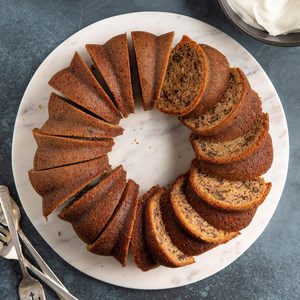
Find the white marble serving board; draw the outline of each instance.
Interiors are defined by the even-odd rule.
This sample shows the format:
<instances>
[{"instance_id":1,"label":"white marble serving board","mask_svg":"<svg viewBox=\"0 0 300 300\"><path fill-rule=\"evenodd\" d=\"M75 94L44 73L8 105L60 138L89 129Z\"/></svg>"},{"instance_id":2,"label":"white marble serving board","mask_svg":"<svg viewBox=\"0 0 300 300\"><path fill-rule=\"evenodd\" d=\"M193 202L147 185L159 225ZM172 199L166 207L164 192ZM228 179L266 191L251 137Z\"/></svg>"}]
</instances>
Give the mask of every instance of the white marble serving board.
<instances>
[{"instance_id":1,"label":"white marble serving board","mask_svg":"<svg viewBox=\"0 0 300 300\"><path fill-rule=\"evenodd\" d=\"M112 17L93 24L74 34L54 50L39 67L28 86L21 103L15 125L12 152L13 172L19 196L29 218L38 231L51 247L66 261L79 270L97 279L120 286L141 289L159 289L176 287L192 283L210 276L224 268L234 261L249 248L264 230L271 218L281 197L287 173L289 154L288 130L285 115L279 98L271 82L259 64L241 45L219 30L198 20L177 14L154 12L140 12ZM134 30L143 30L158 34L175 31L174 44L178 42L183 34L189 35L192 39L215 47L225 54L232 66L239 66L247 75L252 87L261 95L264 110L270 114L270 130L274 147L274 163L265 178L273 183L273 187L265 202L260 206L252 222L239 237L198 257L195 264L177 269L161 267L145 273L136 268L131 258L124 269L113 258L96 256L86 251L85 245L76 237L70 225L60 220L54 215L49 217L48 222L42 217L41 197L35 193L29 182L27 172L31 169L36 145L31 132L34 127L40 127L47 118L47 104L51 89L46 83L55 72L68 65L76 50L87 59L89 58L83 46L88 43L102 44L115 35ZM157 111L144 112L138 104L136 113L120 123L125 129L124 135L115 139L116 143L110 156L111 165L123 164L129 176L139 183L142 193L155 184L167 185L180 174L187 171L194 155L189 142L189 131L174 117L163 114Z\"/></svg>"}]
</instances>

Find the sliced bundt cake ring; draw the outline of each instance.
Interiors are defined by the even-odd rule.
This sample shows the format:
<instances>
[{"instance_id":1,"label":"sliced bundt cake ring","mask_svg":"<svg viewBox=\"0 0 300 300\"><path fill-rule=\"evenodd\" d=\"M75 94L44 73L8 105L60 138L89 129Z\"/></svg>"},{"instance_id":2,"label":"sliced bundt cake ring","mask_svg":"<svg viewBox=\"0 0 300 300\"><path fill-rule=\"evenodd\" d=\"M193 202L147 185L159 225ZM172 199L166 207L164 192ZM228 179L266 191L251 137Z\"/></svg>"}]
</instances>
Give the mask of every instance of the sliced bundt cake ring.
<instances>
[{"instance_id":1,"label":"sliced bundt cake ring","mask_svg":"<svg viewBox=\"0 0 300 300\"><path fill-rule=\"evenodd\" d=\"M118 125L108 123L92 116L86 113L69 103L63 98L53 93L52 93L49 100L48 107L49 118L45 123L40 130L41 133L49 135L72 137L94 138L101 139L114 137L123 134L123 128Z\"/></svg>"},{"instance_id":2,"label":"sliced bundt cake ring","mask_svg":"<svg viewBox=\"0 0 300 300\"><path fill-rule=\"evenodd\" d=\"M180 224L176 221L176 217L173 212L172 207L170 202L169 193L165 193L161 198L161 208L163 221L170 237L175 246L185 254L190 256L199 255L213 248L216 245L207 243L195 238L191 235L186 232Z\"/></svg>"},{"instance_id":3,"label":"sliced bundt cake ring","mask_svg":"<svg viewBox=\"0 0 300 300\"><path fill-rule=\"evenodd\" d=\"M190 112L197 106L207 87L208 75L208 61L204 51L195 41L184 35L180 41L171 52L166 73L160 95L159 99L156 104L157 108L163 112L179 116L188 114Z\"/></svg>"},{"instance_id":4,"label":"sliced bundt cake ring","mask_svg":"<svg viewBox=\"0 0 300 300\"><path fill-rule=\"evenodd\" d=\"M260 117L262 112L261 103L258 94L252 91L248 81L244 73L238 68L232 68L231 71L228 87L219 102L207 112L198 116L185 116L180 118L184 125L185 125L193 131L201 135L211 136L212 135L216 136L220 140L230 140L246 133Z\"/></svg>"},{"instance_id":5,"label":"sliced bundt cake ring","mask_svg":"<svg viewBox=\"0 0 300 300\"><path fill-rule=\"evenodd\" d=\"M210 46L204 44L200 44L201 48L203 49L208 61L207 86L202 97L198 104L187 116L198 116L206 112L211 108L219 101L226 90L228 86L230 75L230 69L229 64L226 57L216 49Z\"/></svg>"},{"instance_id":6,"label":"sliced bundt cake ring","mask_svg":"<svg viewBox=\"0 0 300 300\"><path fill-rule=\"evenodd\" d=\"M260 176L266 173L270 168L272 164L273 160L273 152L272 139L269 133L265 138L255 151L255 152L245 159L241 161L225 164L218 164L206 162L207 161L198 160L197 163L202 171L215 177L222 178L230 180L241 180L243 181L252 179Z\"/></svg>"},{"instance_id":7,"label":"sliced bundt cake ring","mask_svg":"<svg viewBox=\"0 0 300 300\"><path fill-rule=\"evenodd\" d=\"M107 156L102 156L102 157L81 163L40 171L30 170L28 173L31 184L37 193L42 197L43 203L43 215L46 217L67 200L73 196L97 178L104 174L104 173L110 169Z\"/></svg>"},{"instance_id":8,"label":"sliced bundt cake ring","mask_svg":"<svg viewBox=\"0 0 300 300\"><path fill-rule=\"evenodd\" d=\"M129 56L127 40L126 34L121 34L112 38L103 45L88 44L86 47L94 62L96 67L101 74L113 95L116 102L121 112L125 117L134 112L134 103L131 79Z\"/></svg>"},{"instance_id":9,"label":"sliced bundt cake ring","mask_svg":"<svg viewBox=\"0 0 300 300\"><path fill-rule=\"evenodd\" d=\"M42 170L76 163L89 160L100 157L111 151L114 144L113 139L93 140L77 139L46 135L41 133L39 129L33 129L33 134L38 147L35 153L34 160L34 170Z\"/></svg>"},{"instance_id":10,"label":"sliced bundt cake ring","mask_svg":"<svg viewBox=\"0 0 300 300\"><path fill-rule=\"evenodd\" d=\"M177 220L186 231L190 234L196 238L208 243L216 244L220 244L225 243L238 235L238 232L227 232L216 228L210 224L197 213L194 208L190 205L188 201L185 193L185 189L187 184L187 180L186 176L182 175L176 180L171 189L170 196L171 205L175 216Z\"/></svg>"},{"instance_id":11,"label":"sliced bundt cake ring","mask_svg":"<svg viewBox=\"0 0 300 300\"><path fill-rule=\"evenodd\" d=\"M191 134L190 140L198 159L211 163L220 164L226 164L235 162L243 160L254 154L261 145L268 137L269 123L269 119L268 114L263 114L262 118L258 120L257 124L245 134L232 140L228 141L219 141L213 138L207 137L203 137L194 133Z\"/></svg>"},{"instance_id":12,"label":"sliced bundt cake ring","mask_svg":"<svg viewBox=\"0 0 300 300\"><path fill-rule=\"evenodd\" d=\"M68 98L80 106L95 114L104 120L114 124L118 123L121 117L119 112L94 76L89 68L76 51L72 60L70 66L56 73L49 81L49 85L51 86L63 94Z\"/></svg>"},{"instance_id":13,"label":"sliced bundt cake ring","mask_svg":"<svg viewBox=\"0 0 300 300\"><path fill-rule=\"evenodd\" d=\"M131 34L137 66L143 102L144 110L151 110L155 105L159 97L163 82L166 72L171 49L174 32L170 32L159 36L146 32L140 31L133 31Z\"/></svg>"},{"instance_id":14,"label":"sliced bundt cake ring","mask_svg":"<svg viewBox=\"0 0 300 300\"><path fill-rule=\"evenodd\" d=\"M69 205L65 207L59 215L61 219L71 223L74 230L80 239L82 239L86 244L94 243L102 229L103 229L109 220L118 204L124 189L126 182L126 173L121 165L115 169L90 190L88 191L81 197Z\"/></svg>"},{"instance_id":15,"label":"sliced bundt cake ring","mask_svg":"<svg viewBox=\"0 0 300 300\"><path fill-rule=\"evenodd\" d=\"M159 190L160 186L154 186L141 197L139 198L136 219L134 226L131 242L131 249L134 260L137 267L143 271L147 271L151 269L156 268L158 264L155 259L152 255L148 248L146 241L145 232L145 210L146 204L149 198L150 198Z\"/></svg>"},{"instance_id":16,"label":"sliced bundt cake ring","mask_svg":"<svg viewBox=\"0 0 300 300\"><path fill-rule=\"evenodd\" d=\"M160 200L162 196L166 191L164 188L160 188L152 197L148 199L145 212L145 220L146 236L147 244L152 254L160 264L169 267L174 267L172 268L180 267L194 263L194 258L185 254L176 247L173 243L167 231L164 222L163 224L162 213L160 207Z\"/></svg>"},{"instance_id":17,"label":"sliced bundt cake ring","mask_svg":"<svg viewBox=\"0 0 300 300\"><path fill-rule=\"evenodd\" d=\"M232 181L213 177L201 171L196 163L192 163L189 174L189 184L198 196L210 205L220 209L232 211L243 211L258 207L265 199L271 188L271 183L266 183L263 178L257 178L245 181Z\"/></svg>"},{"instance_id":18,"label":"sliced bundt cake ring","mask_svg":"<svg viewBox=\"0 0 300 300\"><path fill-rule=\"evenodd\" d=\"M136 217L136 213L138 202L138 193L139 187L133 180L129 180L126 186L119 205L108 223L96 241L92 244L87 246L88 250L93 253L99 255L112 256L116 258L121 264L124 267L126 264L134 224Z\"/></svg>"},{"instance_id":19,"label":"sliced bundt cake ring","mask_svg":"<svg viewBox=\"0 0 300 300\"><path fill-rule=\"evenodd\" d=\"M256 212L256 208L240 212L229 211L221 210L223 209L218 209L208 204L199 197L197 195L190 186L191 185L187 184L185 190L186 197L189 203L202 218L217 229L226 231L231 232L236 232L241 230L248 226L252 220Z\"/></svg>"}]
</instances>

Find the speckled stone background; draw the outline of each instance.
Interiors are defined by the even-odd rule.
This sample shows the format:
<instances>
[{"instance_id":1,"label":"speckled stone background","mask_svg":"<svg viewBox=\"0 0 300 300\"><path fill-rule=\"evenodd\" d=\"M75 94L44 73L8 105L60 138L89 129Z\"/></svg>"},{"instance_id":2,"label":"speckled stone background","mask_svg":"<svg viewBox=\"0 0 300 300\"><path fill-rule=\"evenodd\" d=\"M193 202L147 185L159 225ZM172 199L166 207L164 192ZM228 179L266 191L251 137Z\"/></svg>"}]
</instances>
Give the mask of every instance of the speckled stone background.
<instances>
[{"instance_id":1,"label":"speckled stone background","mask_svg":"<svg viewBox=\"0 0 300 300\"><path fill-rule=\"evenodd\" d=\"M290 143L290 161L288 177L283 195L275 214L267 228L261 236L247 252L230 266L217 274L200 282L176 289L157 291L140 291L116 287L93 279L81 273L66 263L52 251L35 230L24 214L21 224L25 232L49 265L72 293L80 299L240 299L300 299L300 206L299 202L300 186L300 53L300 47L284 48L265 45L249 38L235 29L222 13L217 2L210 0L166 0L156 1L134 0L89 1L77 0L21 0L0 0L0 134L0 173L1 183L9 186L13 196L17 199L11 168L11 146L14 123L20 101L27 85L38 66L53 49L68 37L80 29L98 20L115 15L137 11L167 11L187 15L211 24L227 33L244 46L260 63L272 81L282 101L289 125ZM21 278L18 263L0 258L0 299L17 299L17 287ZM52 291L45 287L47 299L57 299Z\"/></svg>"}]
</instances>

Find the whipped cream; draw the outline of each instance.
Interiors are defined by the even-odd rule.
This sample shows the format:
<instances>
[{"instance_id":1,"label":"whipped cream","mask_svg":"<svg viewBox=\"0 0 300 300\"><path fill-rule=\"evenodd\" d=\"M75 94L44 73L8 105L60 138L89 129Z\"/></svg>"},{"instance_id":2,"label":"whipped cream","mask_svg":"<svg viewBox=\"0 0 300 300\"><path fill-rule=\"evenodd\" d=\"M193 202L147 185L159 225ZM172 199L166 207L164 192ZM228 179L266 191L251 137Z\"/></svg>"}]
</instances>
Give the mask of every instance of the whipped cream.
<instances>
[{"instance_id":1,"label":"whipped cream","mask_svg":"<svg viewBox=\"0 0 300 300\"><path fill-rule=\"evenodd\" d=\"M270 35L275 36L281 34L285 34L300 31L300 0L227 0L233 10L240 16L243 21L252 26L259 29L267 31Z\"/></svg>"}]
</instances>

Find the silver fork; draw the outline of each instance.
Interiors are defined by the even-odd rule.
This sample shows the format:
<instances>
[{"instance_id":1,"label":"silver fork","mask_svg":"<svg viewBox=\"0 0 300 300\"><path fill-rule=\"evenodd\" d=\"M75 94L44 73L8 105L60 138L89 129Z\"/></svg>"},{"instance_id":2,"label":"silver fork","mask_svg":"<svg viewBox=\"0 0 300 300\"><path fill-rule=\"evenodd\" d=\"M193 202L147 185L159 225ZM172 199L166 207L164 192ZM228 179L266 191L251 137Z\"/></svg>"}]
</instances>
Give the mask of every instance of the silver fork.
<instances>
[{"instance_id":1,"label":"silver fork","mask_svg":"<svg viewBox=\"0 0 300 300\"><path fill-rule=\"evenodd\" d=\"M59 295L61 299L79 300L69 293L65 288L61 286L52 278L50 278L36 268L29 262L24 258L24 262L27 268L31 270L34 274L42 280ZM18 259L17 253L12 240L10 237L10 232L4 227L0 225L0 230L3 234L0 234L0 257L1 256L8 259ZM0 200L3 200L1 191L4 186L0 186ZM5 219L0 215L0 222L6 223ZM52 270L43 262L45 264L44 268L46 268L48 272ZM34 251L36 252L32 245L31 246ZM5 186L3 190L7 189ZM10 201L12 200L9 195ZM43 261L42 258L39 259ZM57 277L54 275L55 279ZM27 298L32 300L32 298ZM34 298L35 300L39 298ZM10 205L14 206L13 204ZM2 250L1 248L2 244Z\"/></svg>"},{"instance_id":2,"label":"silver fork","mask_svg":"<svg viewBox=\"0 0 300 300\"><path fill-rule=\"evenodd\" d=\"M9 193L7 187L0 186L0 198L4 215L7 221L10 231L11 239L15 246L16 253L18 258L21 270L23 277L18 290L20 299L23 300L33 298L31 299L46 300L45 296L43 286L35 279L30 276L25 265L25 260L21 250L21 246L20 243L15 226L14 218L12 212L12 207L10 198Z\"/></svg>"},{"instance_id":3,"label":"silver fork","mask_svg":"<svg viewBox=\"0 0 300 300\"><path fill-rule=\"evenodd\" d=\"M41 257L27 238L19 225L19 222L21 217L20 210L18 206L14 200L10 197L12 203L13 213L13 214L15 218L16 228L19 236L35 260L37 262L43 273L49 277L60 285L68 292L66 288L62 283L56 276L50 268ZM1 217L1 211L0 213L0 224L6 225L7 227L7 223L5 217Z\"/></svg>"}]
</instances>

